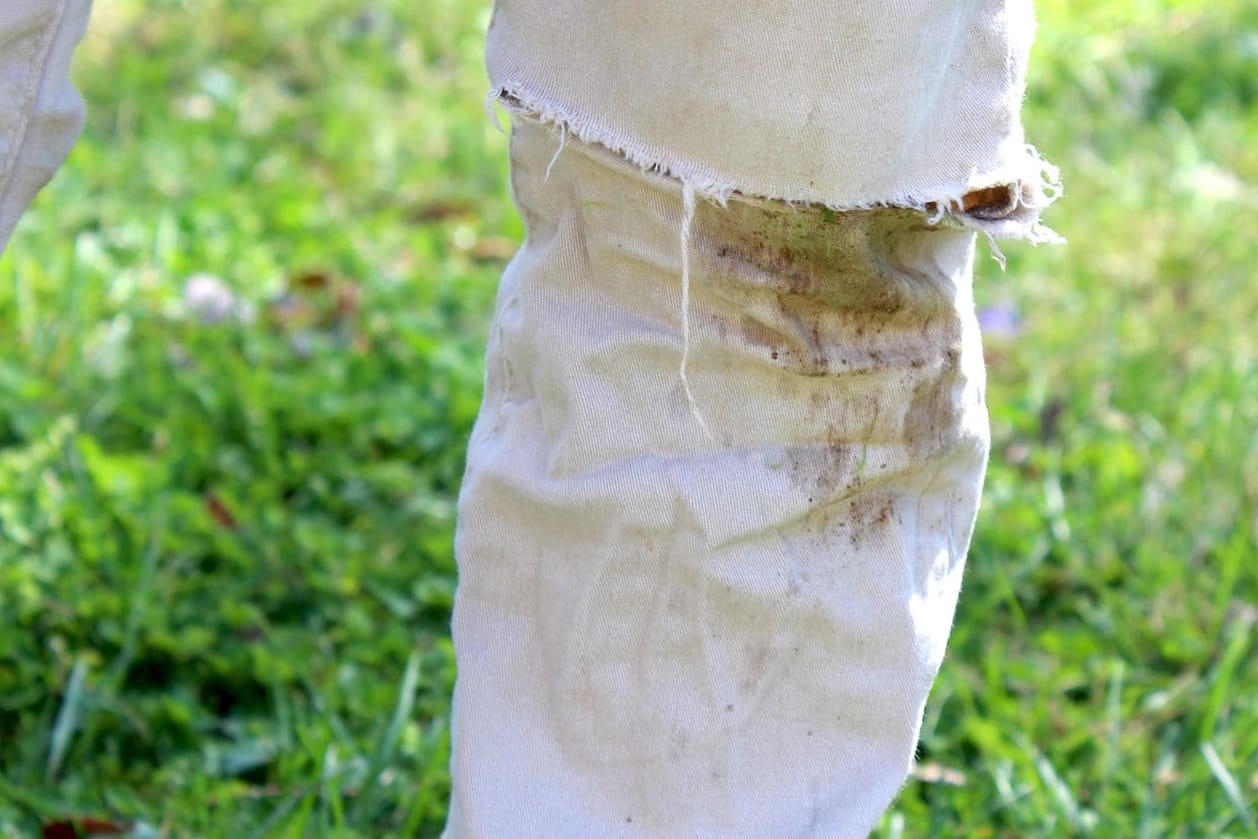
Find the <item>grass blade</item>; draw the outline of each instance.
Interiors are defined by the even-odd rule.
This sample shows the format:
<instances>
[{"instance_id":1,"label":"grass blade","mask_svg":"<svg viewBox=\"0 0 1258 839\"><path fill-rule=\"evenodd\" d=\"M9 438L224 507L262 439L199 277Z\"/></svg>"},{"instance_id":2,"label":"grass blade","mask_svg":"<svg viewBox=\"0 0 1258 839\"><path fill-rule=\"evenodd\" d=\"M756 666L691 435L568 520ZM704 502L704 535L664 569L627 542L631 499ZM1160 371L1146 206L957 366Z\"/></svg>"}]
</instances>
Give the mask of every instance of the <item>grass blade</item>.
<instances>
[{"instance_id":1,"label":"grass blade","mask_svg":"<svg viewBox=\"0 0 1258 839\"><path fill-rule=\"evenodd\" d=\"M1252 830L1258 827L1253 815L1249 810L1239 784L1228 770L1212 745L1208 741L1199 743L1199 748L1213 775L1223 789L1238 817L1244 824Z\"/></svg>"},{"instance_id":2,"label":"grass blade","mask_svg":"<svg viewBox=\"0 0 1258 839\"><path fill-rule=\"evenodd\" d=\"M70 673L60 708L54 722L49 748L45 779L46 783L52 784L59 772L75 731L78 727L81 716L87 667L86 662L80 659L75 664Z\"/></svg>"},{"instance_id":3,"label":"grass blade","mask_svg":"<svg viewBox=\"0 0 1258 839\"><path fill-rule=\"evenodd\" d=\"M370 800L371 794L379 782L379 777L390 761L403 729L411 714L420 677L420 656L418 650L414 650L408 658L393 715L380 741L369 765L369 769L361 790L353 805L353 815L357 816L362 807Z\"/></svg>"},{"instance_id":4,"label":"grass blade","mask_svg":"<svg viewBox=\"0 0 1258 839\"><path fill-rule=\"evenodd\" d=\"M1071 828L1076 832L1080 832L1083 828L1083 821L1078 804L1069 787L1056 771L1046 756L1038 749L1032 746L1031 751L1034 764L1042 780L1056 802Z\"/></svg>"}]
</instances>

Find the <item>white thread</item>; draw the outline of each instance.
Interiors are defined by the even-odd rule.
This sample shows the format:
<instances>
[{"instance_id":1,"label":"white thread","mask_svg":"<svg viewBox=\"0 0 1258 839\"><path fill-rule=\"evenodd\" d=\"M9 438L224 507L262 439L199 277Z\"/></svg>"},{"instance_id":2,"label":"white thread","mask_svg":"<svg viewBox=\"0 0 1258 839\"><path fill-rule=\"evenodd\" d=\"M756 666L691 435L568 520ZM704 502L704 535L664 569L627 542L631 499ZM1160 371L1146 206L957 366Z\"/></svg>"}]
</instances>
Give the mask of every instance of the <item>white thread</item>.
<instances>
[{"instance_id":1,"label":"white thread","mask_svg":"<svg viewBox=\"0 0 1258 839\"><path fill-rule=\"evenodd\" d=\"M697 404L689 382L687 373L690 337L689 302L690 279L689 262L689 247L692 224L696 208L696 193L692 184L684 181L682 185L683 205L680 238L682 278L681 309L683 341L683 348L679 374L691 413L710 442L716 442Z\"/></svg>"},{"instance_id":2,"label":"white thread","mask_svg":"<svg viewBox=\"0 0 1258 839\"><path fill-rule=\"evenodd\" d=\"M982 230L987 239L992 257L999 265L1002 271L1007 270L1006 258L997 244L995 237L990 231Z\"/></svg>"},{"instance_id":3,"label":"white thread","mask_svg":"<svg viewBox=\"0 0 1258 839\"><path fill-rule=\"evenodd\" d=\"M496 89L491 89L488 93L485 100L485 107L491 122L494 126L501 134L506 135L507 133L501 123L495 106L500 98L500 91Z\"/></svg>"},{"instance_id":4,"label":"white thread","mask_svg":"<svg viewBox=\"0 0 1258 839\"><path fill-rule=\"evenodd\" d=\"M548 182L552 168L558 160L566 145L566 140L567 130L565 125L560 124L560 137L557 149L547 167L544 178L544 182Z\"/></svg>"}]
</instances>

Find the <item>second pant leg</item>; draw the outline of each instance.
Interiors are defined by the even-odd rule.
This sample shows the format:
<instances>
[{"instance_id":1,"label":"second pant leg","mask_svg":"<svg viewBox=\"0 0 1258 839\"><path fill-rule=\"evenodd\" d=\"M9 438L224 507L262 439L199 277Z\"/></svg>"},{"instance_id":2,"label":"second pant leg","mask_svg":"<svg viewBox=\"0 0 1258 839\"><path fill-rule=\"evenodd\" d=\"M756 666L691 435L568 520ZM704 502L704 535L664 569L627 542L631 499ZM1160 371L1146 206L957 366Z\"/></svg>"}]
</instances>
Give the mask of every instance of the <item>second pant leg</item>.
<instances>
[{"instance_id":1,"label":"second pant leg","mask_svg":"<svg viewBox=\"0 0 1258 839\"><path fill-rule=\"evenodd\" d=\"M59 167L83 128L84 104L69 81L68 74L72 51L84 33L90 9L90 0L5 0L0 5L0 252L28 203Z\"/></svg>"}]
</instances>

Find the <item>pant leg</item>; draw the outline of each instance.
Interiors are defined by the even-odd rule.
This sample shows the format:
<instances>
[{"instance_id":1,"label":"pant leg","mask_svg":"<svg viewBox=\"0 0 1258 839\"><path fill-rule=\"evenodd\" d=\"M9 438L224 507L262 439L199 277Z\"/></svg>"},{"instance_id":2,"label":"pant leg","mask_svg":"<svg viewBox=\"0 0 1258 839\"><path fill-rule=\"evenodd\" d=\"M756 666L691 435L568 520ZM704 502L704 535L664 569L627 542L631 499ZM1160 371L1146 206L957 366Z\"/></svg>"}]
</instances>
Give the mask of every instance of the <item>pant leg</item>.
<instances>
[{"instance_id":1,"label":"pant leg","mask_svg":"<svg viewBox=\"0 0 1258 839\"><path fill-rule=\"evenodd\" d=\"M734 197L725 208L703 200L687 220L683 184L570 138L556 159L561 136L521 116L511 138L513 194L527 227L526 241L504 276L492 325L484 403L471 440L456 544L460 573L453 629L459 668L453 723L453 799L447 837L855 837L867 834L901 785L913 755L927 692L943 657L979 496L988 445L981 351L970 293L974 233L910 209L839 211Z\"/></svg>"},{"instance_id":2,"label":"pant leg","mask_svg":"<svg viewBox=\"0 0 1258 839\"><path fill-rule=\"evenodd\" d=\"M608 147L643 167L668 173L711 195L745 194L847 210L889 205L949 211L970 194L1001 187L957 218L992 235L1050 241L1055 235L1037 224L1038 215L1058 187L1054 172L1026 142L1020 116L1027 60L1035 27L1031 0L685 0L496 0L487 40L486 62L492 87L578 138Z\"/></svg>"},{"instance_id":3,"label":"pant leg","mask_svg":"<svg viewBox=\"0 0 1258 839\"><path fill-rule=\"evenodd\" d=\"M0 5L0 252L28 203L58 168L80 133L84 118L83 102L69 81L68 72L73 48L83 35L90 10L90 0L5 0Z\"/></svg>"}]
</instances>

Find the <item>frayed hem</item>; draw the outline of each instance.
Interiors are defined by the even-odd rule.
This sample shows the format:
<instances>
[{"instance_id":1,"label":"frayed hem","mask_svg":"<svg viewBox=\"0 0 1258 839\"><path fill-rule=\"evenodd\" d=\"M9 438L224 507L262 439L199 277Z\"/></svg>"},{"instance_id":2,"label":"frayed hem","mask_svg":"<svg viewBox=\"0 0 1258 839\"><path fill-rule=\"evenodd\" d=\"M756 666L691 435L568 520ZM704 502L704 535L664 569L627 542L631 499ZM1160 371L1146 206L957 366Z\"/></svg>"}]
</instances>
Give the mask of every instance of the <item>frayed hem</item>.
<instances>
[{"instance_id":1,"label":"frayed hem","mask_svg":"<svg viewBox=\"0 0 1258 839\"><path fill-rule=\"evenodd\" d=\"M1066 240L1040 221L1041 212L1063 194L1058 168L1042 158L1034 146L1024 145L1021 157L995 171L981 174L973 170L964 183L932 185L921 189L908 190L883 198L858 201L829 202L802 195L761 195L698 164L660 154L574 116L516 86L497 86L488 91L487 105L496 100L515 117L527 118L559 130L561 141L551 167L563 149L569 134L587 144L601 146L624 158L645 173L665 176L680 182L686 190L703 199L724 206L733 198L782 202L793 205L819 206L835 212L893 208L921 211L933 225L949 218L987 237L997 261L1003 263L1003 256L995 245L996 239L1025 240L1035 244L1062 244ZM967 208L967 200L978 193L1006 191L1009 199L998 209L989 204ZM491 106L489 111L496 126L499 122Z\"/></svg>"}]
</instances>

